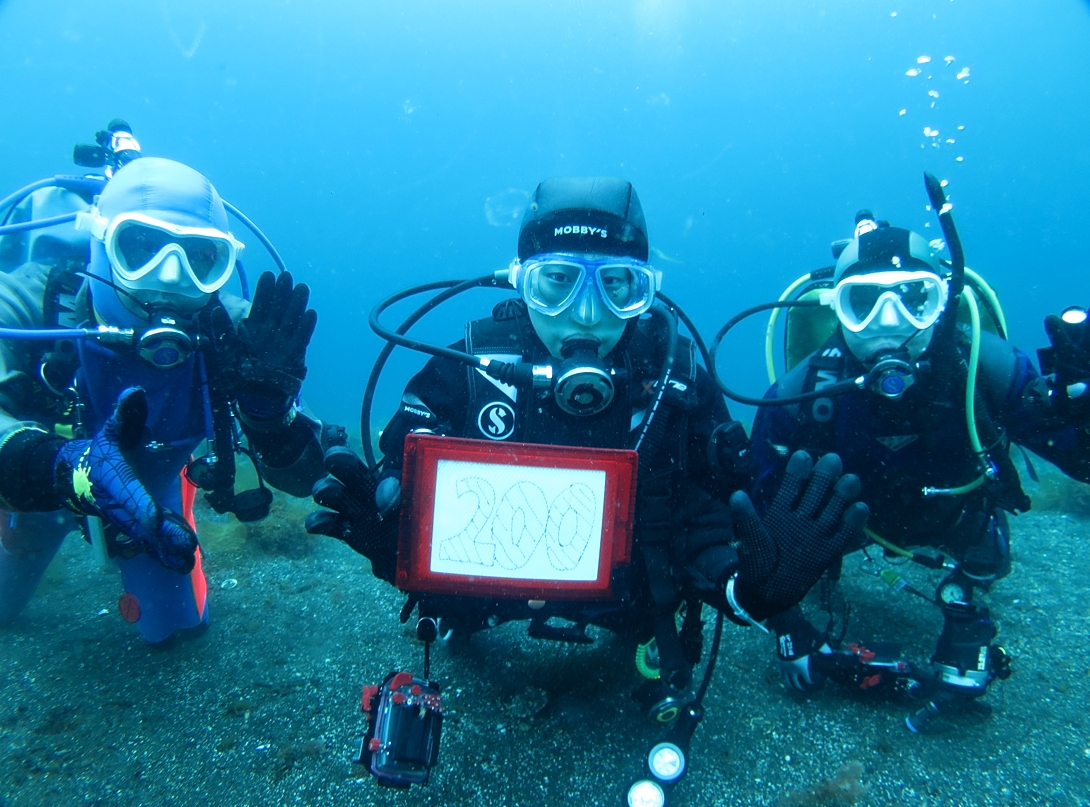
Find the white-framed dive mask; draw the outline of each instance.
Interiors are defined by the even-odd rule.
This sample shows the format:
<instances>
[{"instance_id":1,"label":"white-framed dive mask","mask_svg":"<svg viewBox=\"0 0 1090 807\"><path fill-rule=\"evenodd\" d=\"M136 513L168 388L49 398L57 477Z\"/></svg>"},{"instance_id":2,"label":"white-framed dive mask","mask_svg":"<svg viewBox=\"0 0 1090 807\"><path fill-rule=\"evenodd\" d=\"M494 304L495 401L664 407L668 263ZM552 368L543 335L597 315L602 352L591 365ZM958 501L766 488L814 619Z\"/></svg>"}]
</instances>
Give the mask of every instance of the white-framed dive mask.
<instances>
[{"instance_id":1,"label":"white-framed dive mask","mask_svg":"<svg viewBox=\"0 0 1090 807\"><path fill-rule=\"evenodd\" d=\"M178 225L139 212L123 213L111 219L100 216L97 209L77 214L76 229L88 231L103 243L115 277L121 285L137 289L142 281L174 257L194 287L203 294L210 294L220 289L229 279L244 245L228 233L215 228Z\"/></svg>"},{"instance_id":2,"label":"white-framed dive mask","mask_svg":"<svg viewBox=\"0 0 1090 807\"><path fill-rule=\"evenodd\" d=\"M832 289L821 292L820 302L833 308L842 326L852 333L859 334L873 325L898 330L907 325L919 331L923 331L935 324L945 308L948 292L947 281L930 271L890 270L850 276L843 279Z\"/></svg>"}]
</instances>

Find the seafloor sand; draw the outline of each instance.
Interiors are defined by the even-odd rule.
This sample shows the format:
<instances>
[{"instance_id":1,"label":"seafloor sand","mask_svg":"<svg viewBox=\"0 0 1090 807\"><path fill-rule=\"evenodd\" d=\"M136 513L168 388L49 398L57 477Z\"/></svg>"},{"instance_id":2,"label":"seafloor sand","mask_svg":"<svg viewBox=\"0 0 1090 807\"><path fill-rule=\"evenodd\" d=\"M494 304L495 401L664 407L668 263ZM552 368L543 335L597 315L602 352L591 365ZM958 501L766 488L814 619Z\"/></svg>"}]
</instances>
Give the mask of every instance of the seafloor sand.
<instances>
[{"instance_id":1,"label":"seafloor sand","mask_svg":"<svg viewBox=\"0 0 1090 807\"><path fill-rule=\"evenodd\" d=\"M169 650L148 650L116 613L119 578L96 571L82 541L69 540L27 611L0 638L0 807L104 804L272 807L279 805L616 805L658 732L643 719L628 694L639 681L628 648L604 635L589 649L529 640L518 623L475 637L471 645L439 646L432 675L443 680L449 709L439 766L429 786L406 794L382 789L348 763L364 727L357 710L361 684L378 682L393 667L422 664L412 630L397 623L403 596L371 578L366 562L333 540L308 538L298 525L308 505L280 503L270 520L248 531L236 523L208 522L203 528L214 625L206 635ZM704 722L694 740L691 773L677 790L674 804L1090 805L1090 737L1088 733L1090 540L1087 487L1050 478L1037 499L1048 508L1014 520L1014 571L989 596L1004 642L1014 657L1015 676L988 692L992 715L979 708L935 723L929 736L913 736L903 726L910 704L879 701L829 686L809 700L786 696L775 670L769 638L728 624ZM916 659L929 657L941 619L937 610L858 571L858 555L846 562L844 594L856 605L848 637L903 640ZM916 587L927 589L938 577L915 566L902 570Z\"/></svg>"}]
</instances>

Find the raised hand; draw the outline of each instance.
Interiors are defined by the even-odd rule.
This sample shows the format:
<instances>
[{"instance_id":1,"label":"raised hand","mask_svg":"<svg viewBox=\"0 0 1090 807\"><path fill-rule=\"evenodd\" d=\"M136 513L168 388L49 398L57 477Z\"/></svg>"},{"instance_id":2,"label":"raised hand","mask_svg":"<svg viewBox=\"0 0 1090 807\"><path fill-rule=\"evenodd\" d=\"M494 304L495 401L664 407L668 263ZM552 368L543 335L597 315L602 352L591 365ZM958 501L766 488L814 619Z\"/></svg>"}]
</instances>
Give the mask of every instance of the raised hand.
<instances>
[{"instance_id":1,"label":"raised hand","mask_svg":"<svg viewBox=\"0 0 1090 807\"><path fill-rule=\"evenodd\" d=\"M815 466L807 452L799 451L790 458L781 486L763 519L758 517L748 496L742 491L736 492L730 499L735 535L741 543L739 551L739 570L733 587L737 602L756 620L764 619L784 611L799 602L825 571L854 542L861 541L869 511L865 503L854 502L860 491L859 479L853 475L842 475L842 462L836 454L826 454Z\"/></svg>"},{"instance_id":2,"label":"raised hand","mask_svg":"<svg viewBox=\"0 0 1090 807\"><path fill-rule=\"evenodd\" d=\"M129 388L121 394L114 412L94 438L68 441L61 446L54 464L54 479L63 500L76 512L101 518L121 532L120 542L131 541L166 568L186 574L194 567L197 537L179 515L161 509L138 479L125 455L142 450L143 433L148 413L146 394L142 388Z\"/></svg>"}]
</instances>

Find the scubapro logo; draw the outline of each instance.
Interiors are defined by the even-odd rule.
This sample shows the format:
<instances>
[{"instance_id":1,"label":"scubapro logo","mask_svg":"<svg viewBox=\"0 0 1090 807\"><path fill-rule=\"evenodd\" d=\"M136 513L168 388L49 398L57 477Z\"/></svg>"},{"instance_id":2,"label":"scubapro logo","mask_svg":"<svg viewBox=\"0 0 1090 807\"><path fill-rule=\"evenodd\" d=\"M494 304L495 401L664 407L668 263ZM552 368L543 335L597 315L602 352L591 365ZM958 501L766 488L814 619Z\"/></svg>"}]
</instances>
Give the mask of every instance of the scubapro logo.
<instances>
[{"instance_id":1,"label":"scubapro logo","mask_svg":"<svg viewBox=\"0 0 1090 807\"><path fill-rule=\"evenodd\" d=\"M515 423L515 414L513 408L505 402L498 401L490 403L483 407L478 416L478 427L481 433L486 437L493 440L505 440L513 434Z\"/></svg>"}]
</instances>

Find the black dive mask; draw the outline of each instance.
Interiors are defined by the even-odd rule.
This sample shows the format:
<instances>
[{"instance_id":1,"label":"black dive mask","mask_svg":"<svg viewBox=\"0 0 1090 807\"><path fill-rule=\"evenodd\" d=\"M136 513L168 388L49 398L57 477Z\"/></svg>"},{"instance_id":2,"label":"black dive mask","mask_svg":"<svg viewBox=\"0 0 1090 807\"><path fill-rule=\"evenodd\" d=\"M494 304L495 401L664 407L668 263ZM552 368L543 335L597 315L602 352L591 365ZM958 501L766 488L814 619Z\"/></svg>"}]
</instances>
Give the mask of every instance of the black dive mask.
<instances>
[{"instance_id":1,"label":"black dive mask","mask_svg":"<svg viewBox=\"0 0 1090 807\"><path fill-rule=\"evenodd\" d=\"M575 415L595 415L606 409L613 401L615 389L612 373L598 355L596 341L579 339L566 342L562 349L562 362L557 372L553 393L557 404L564 412Z\"/></svg>"}]
</instances>

